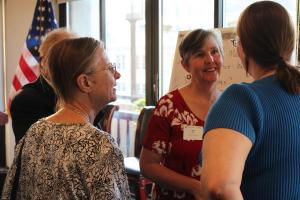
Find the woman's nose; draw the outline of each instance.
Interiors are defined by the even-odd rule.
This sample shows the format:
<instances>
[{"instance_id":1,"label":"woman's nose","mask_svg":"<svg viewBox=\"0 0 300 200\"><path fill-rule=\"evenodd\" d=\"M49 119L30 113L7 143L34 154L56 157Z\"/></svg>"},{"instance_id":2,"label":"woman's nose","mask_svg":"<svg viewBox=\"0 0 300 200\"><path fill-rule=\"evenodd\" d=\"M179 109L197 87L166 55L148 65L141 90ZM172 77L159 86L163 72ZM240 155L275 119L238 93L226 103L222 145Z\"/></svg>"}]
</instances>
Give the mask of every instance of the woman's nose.
<instances>
[{"instance_id":1,"label":"woman's nose","mask_svg":"<svg viewBox=\"0 0 300 200\"><path fill-rule=\"evenodd\" d=\"M214 60L213 56L209 53L208 53L205 58L205 61L208 63L210 63L214 61Z\"/></svg>"},{"instance_id":2,"label":"woman's nose","mask_svg":"<svg viewBox=\"0 0 300 200\"><path fill-rule=\"evenodd\" d=\"M120 75L119 71L117 71L114 73L114 77L116 80L120 78L121 77L121 73Z\"/></svg>"}]
</instances>

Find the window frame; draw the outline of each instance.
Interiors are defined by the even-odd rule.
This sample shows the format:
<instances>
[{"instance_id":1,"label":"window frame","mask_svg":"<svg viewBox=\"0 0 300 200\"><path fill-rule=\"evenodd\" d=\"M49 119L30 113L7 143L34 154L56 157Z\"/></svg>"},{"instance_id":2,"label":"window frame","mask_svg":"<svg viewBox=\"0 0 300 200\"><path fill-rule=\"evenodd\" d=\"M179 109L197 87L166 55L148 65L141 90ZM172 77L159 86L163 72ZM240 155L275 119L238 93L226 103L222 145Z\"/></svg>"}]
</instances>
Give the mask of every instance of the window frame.
<instances>
[{"instance_id":1,"label":"window frame","mask_svg":"<svg viewBox=\"0 0 300 200\"><path fill-rule=\"evenodd\" d=\"M145 18L146 22L145 31L146 44L145 55L146 53L145 62L146 63L145 70L145 78L146 84L145 93L146 105L156 105L159 98L160 85L159 78L159 67L160 63L159 59L160 53L160 48L159 39L160 35L159 31L160 27L160 15L161 17L160 8L160 1L164 0L145 0ZM223 28L223 0L214 0L214 28ZM105 0L99 0L100 2L99 10L100 14L100 39L106 44L105 32L106 28L105 23ZM66 15L66 3L61 3L63 4L59 4L59 27L65 27L67 22ZM298 1L297 10L298 15L300 18L300 4ZM298 39L299 40L300 25L298 21ZM298 54L300 54L300 45L298 45Z\"/></svg>"}]
</instances>

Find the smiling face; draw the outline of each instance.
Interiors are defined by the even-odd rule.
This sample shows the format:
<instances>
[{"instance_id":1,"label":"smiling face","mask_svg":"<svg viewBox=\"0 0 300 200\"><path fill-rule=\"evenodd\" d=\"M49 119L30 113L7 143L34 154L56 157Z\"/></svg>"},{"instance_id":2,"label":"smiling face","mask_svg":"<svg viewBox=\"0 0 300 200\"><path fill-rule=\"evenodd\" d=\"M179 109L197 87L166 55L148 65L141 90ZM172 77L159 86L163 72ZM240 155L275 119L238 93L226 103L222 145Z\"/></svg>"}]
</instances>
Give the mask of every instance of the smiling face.
<instances>
[{"instance_id":1,"label":"smiling face","mask_svg":"<svg viewBox=\"0 0 300 200\"><path fill-rule=\"evenodd\" d=\"M183 67L191 74L192 78L191 82L195 81L198 82L216 82L218 79L220 74L221 68L223 64L223 60L218 44L216 40L213 36L208 36L205 40L201 48L196 52L191 55L186 64L182 63Z\"/></svg>"}]
</instances>

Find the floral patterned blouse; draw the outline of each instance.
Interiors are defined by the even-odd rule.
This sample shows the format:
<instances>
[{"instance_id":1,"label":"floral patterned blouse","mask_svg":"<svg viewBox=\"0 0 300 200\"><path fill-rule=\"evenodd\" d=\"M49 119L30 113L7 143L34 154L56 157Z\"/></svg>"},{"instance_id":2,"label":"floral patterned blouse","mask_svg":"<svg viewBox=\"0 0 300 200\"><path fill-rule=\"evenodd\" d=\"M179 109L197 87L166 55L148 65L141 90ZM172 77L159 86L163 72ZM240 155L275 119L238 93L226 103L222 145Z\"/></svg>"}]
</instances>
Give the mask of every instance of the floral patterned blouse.
<instances>
[{"instance_id":1,"label":"floral patterned blouse","mask_svg":"<svg viewBox=\"0 0 300 200\"><path fill-rule=\"evenodd\" d=\"M13 164L8 173L5 183L2 196L3 199L9 199L14 177L21 144L24 143L23 149L21 153L21 168L17 195L17 199L104 199L102 200L130 199L129 188L123 162L123 156L110 134L99 130L88 123L74 124L53 123L43 118L34 124L27 132L25 136L16 147Z\"/></svg>"},{"instance_id":2,"label":"floral patterned blouse","mask_svg":"<svg viewBox=\"0 0 300 200\"><path fill-rule=\"evenodd\" d=\"M163 165L168 168L180 174L200 180L201 167L200 166L199 156L202 146L202 140L187 140L183 139L184 129L185 125L191 126L195 126L201 129L203 128L204 123L201 119L197 118L187 105L178 90L174 90L161 98L157 104L153 115L149 123L148 129L143 142L144 147L156 153L163 155L164 159ZM192 195L184 192L174 191L156 186L155 193L155 199L169 199L167 200L175 199L190 200L195 198Z\"/></svg>"}]
</instances>

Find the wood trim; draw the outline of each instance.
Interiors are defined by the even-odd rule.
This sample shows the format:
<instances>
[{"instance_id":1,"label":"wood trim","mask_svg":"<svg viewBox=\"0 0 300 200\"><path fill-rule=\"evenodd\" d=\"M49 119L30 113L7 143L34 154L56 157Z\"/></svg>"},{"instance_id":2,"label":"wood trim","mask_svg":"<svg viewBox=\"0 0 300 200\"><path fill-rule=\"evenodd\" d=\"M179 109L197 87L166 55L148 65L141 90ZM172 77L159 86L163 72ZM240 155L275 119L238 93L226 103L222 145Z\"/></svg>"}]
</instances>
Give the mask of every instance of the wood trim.
<instances>
[{"instance_id":1,"label":"wood trim","mask_svg":"<svg viewBox=\"0 0 300 200\"><path fill-rule=\"evenodd\" d=\"M155 105L157 101L159 96L158 92L159 82L158 78L159 64L159 0L146 0L146 7L145 11L146 19L146 70L146 105Z\"/></svg>"},{"instance_id":2,"label":"wood trim","mask_svg":"<svg viewBox=\"0 0 300 200\"><path fill-rule=\"evenodd\" d=\"M214 27L217 28L222 28L223 26L223 0L214 0Z\"/></svg>"}]
</instances>

